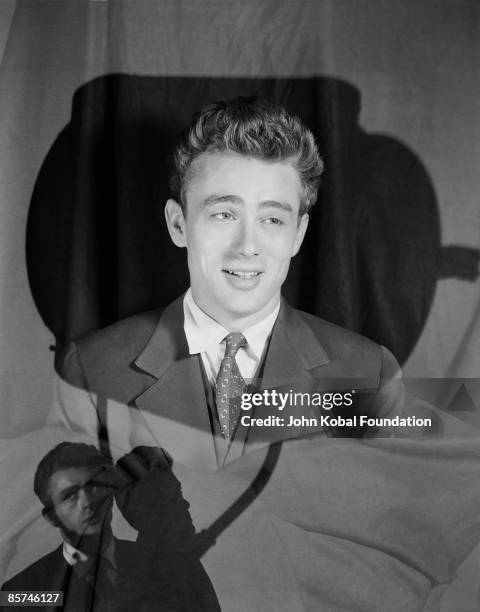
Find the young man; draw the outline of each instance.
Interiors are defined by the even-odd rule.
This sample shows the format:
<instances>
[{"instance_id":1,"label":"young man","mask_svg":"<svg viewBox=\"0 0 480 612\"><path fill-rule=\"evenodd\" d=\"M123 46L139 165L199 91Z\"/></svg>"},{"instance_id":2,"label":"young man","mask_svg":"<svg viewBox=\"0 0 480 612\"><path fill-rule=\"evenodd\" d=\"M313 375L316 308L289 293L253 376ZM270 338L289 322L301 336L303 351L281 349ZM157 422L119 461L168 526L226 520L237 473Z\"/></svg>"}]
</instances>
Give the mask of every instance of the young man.
<instances>
[{"instance_id":1,"label":"young man","mask_svg":"<svg viewBox=\"0 0 480 612\"><path fill-rule=\"evenodd\" d=\"M357 393L372 414L379 412L378 397L382 396L382 416L398 410L395 385L383 385L396 374L397 364L387 350L360 336L290 307L281 297L281 287L287 275L290 261L300 248L308 226L309 210L314 204L323 167L313 136L297 117L289 116L285 110L260 100L241 98L207 107L192 122L176 150L171 185L174 197L168 200L164 213L173 243L187 250L190 286L187 292L164 310L134 316L68 346L60 369L65 380L89 391L95 402L111 403L106 411L97 411L114 444L115 430L129 428L127 436L133 444L153 444L165 448L174 460L211 472L260 445L313 432L302 424L302 417L318 417L328 411L290 401L283 409L283 424L264 429L257 419L261 416L279 416L279 405L265 402L244 420L240 402L242 394L253 389L270 392L282 388L291 399L294 392L317 393ZM334 430L319 424L318 435L357 435L359 430ZM350 396L344 405L335 405L343 415L353 415L360 409ZM118 405L131 406L131 423L121 422Z\"/></svg>"},{"instance_id":2,"label":"young man","mask_svg":"<svg viewBox=\"0 0 480 612\"><path fill-rule=\"evenodd\" d=\"M122 458L115 468L94 446L81 443L62 442L51 450L39 463L34 477L34 490L43 505L42 516L61 532L62 544L9 580L2 587L2 591L61 591L63 595L63 609L72 612L91 610L118 612L167 610L212 612L219 609L217 598L210 582L194 552L194 530L186 503L182 498L180 485L170 470L170 462L160 450L140 447ZM114 538L111 525L114 493L121 498L121 505L126 517L138 531L138 543ZM152 504L152 490L162 490L163 499L155 498L156 504Z\"/></svg>"},{"instance_id":3,"label":"young man","mask_svg":"<svg viewBox=\"0 0 480 612\"><path fill-rule=\"evenodd\" d=\"M94 447L86 444L65 442L58 445L47 454L38 465L34 481L34 490L44 506L42 512L45 519L61 531L62 545L37 561L3 585L2 589L18 591L25 590L54 590L63 592L64 608L68 610L84 610L101 603L108 609L114 593L118 567L119 555L123 555L130 544L115 540L110 527L114 487L111 475L111 463Z\"/></svg>"}]
</instances>

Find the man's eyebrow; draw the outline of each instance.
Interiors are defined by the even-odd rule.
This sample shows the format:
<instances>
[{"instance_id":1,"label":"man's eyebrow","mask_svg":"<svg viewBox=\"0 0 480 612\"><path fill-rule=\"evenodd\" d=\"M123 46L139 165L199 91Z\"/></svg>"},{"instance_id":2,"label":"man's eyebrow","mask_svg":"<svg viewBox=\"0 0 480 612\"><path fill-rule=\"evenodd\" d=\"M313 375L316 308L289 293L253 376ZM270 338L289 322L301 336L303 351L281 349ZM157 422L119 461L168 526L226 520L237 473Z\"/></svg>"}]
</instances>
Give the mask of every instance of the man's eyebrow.
<instances>
[{"instance_id":1,"label":"man's eyebrow","mask_svg":"<svg viewBox=\"0 0 480 612\"><path fill-rule=\"evenodd\" d=\"M213 194L213 195L207 197L204 201L204 206L211 206L216 204L228 202L236 204L243 204L243 199L238 196L232 194L222 195Z\"/></svg>"},{"instance_id":2,"label":"man's eyebrow","mask_svg":"<svg viewBox=\"0 0 480 612\"><path fill-rule=\"evenodd\" d=\"M293 212L293 208L289 203L280 201L272 200L261 201L260 206L262 208L272 208L270 207L277 208L283 210L287 212Z\"/></svg>"},{"instance_id":3,"label":"man's eyebrow","mask_svg":"<svg viewBox=\"0 0 480 612\"><path fill-rule=\"evenodd\" d=\"M210 206L221 203L226 203L226 202L235 204L240 205L244 203L243 199L240 197L232 194L224 195L215 195L208 196L204 201L204 206ZM267 208L276 208L290 213L293 212L293 208L289 203L275 200L265 200L260 203L260 208L264 209Z\"/></svg>"}]
</instances>

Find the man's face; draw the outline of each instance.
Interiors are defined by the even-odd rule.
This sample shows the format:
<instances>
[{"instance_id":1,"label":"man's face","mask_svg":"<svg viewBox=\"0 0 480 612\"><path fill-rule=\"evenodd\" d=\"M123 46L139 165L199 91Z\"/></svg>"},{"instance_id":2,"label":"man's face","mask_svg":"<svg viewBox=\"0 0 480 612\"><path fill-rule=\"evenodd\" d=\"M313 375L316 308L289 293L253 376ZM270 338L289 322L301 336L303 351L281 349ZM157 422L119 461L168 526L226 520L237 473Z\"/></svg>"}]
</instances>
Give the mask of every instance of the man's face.
<instances>
[{"instance_id":1,"label":"man's face","mask_svg":"<svg viewBox=\"0 0 480 612\"><path fill-rule=\"evenodd\" d=\"M60 470L52 475L49 482L48 491L56 518L60 521L62 530L66 533L72 533L78 536L94 535L101 532L105 518L113 503L112 489L103 477L104 471L103 467L77 467Z\"/></svg>"},{"instance_id":2,"label":"man's face","mask_svg":"<svg viewBox=\"0 0 480 612\"><path fill-rule=\"evenodd\" d=\"M230 331L245 329L268 315L278 303L281 287L287 275L291 258L299 251L308 222L308 215L299 216L301 185L298 172L289 162L269 162L231 153L204 153L193 162L186 192L186 217L174 199L167 202L166 216L171 236L177 246L185 246L188 251L188 263L193 297L198 306Z\"/></svg>"}]
</instances>

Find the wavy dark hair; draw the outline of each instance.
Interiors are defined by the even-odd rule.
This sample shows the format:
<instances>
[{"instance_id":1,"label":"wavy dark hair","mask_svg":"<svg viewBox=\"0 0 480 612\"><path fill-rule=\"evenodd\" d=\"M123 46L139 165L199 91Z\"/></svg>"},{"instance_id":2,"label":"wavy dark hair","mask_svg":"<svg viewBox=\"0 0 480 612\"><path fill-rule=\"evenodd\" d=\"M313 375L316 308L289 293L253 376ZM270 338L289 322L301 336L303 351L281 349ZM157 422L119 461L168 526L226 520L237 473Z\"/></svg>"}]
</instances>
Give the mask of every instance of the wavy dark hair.
<instances>
[{"instance_id":1,"label":"wavy dark hair","mask_svg":"<svg viewBox=\"0 0 480 612\"><path fill-rule=\"evenodd\" d=\"M205 152L231 152L268 161L290 161L299 174L303 189L303 195L299 212L301 216L310 210L316 200L323 166L313 134L297 116L292 116L282 107L260 98L239 97L227 102L218 102L208 105L196 114L180 139L174 152L170 182L173 197L180 203L185 213L185 193L191 166L196 157Z\"/></svg>"},{"instance_id":2,"label":"wavy dark hair","mask_svg":"<svg viewBox=\"0 0 480 612\"><path fill-rule=\"evenodd\" d=\"M83 443L63 442L56 446L45 455L38 465L35 473L34 482L34 491L45 507L50 507L51 502L48 490L50 479L55 472L66 469L78 467L101 466L111 466L111 461L103 455L95 446Z\"/></svg>"}]
</instances>

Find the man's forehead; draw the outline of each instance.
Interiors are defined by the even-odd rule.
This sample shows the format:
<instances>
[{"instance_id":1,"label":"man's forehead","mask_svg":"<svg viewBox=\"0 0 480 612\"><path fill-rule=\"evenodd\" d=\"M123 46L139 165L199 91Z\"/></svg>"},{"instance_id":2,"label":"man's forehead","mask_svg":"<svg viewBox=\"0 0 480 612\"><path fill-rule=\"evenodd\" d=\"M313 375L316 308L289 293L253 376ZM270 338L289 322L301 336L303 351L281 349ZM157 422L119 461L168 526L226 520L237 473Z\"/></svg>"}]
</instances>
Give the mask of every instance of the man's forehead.
<instances>
[{"instance_id":1,"label":"man's forehead","mask_svg":"<svg viewBox=\"0 0 480 612\"><path fill-rule=\"evenodd\" d=\"M258 191L259 202L265 207L269 202L280 206L284 204L291 207L301 200L302 194L302 186L299 172L291 159L279 160L268 160L231 152L204 152L193 160L185 181L185 194L188 200L199 195L205 203L219 202L228 200L234 203L241 203L247 193L255 190Z\"/></svg>"},{"instance_id":2,"label":"man's forehead","mask_svg":"<svg viewBox=\"0 0 480 612\"><path fill-rule=\"evenodd\" d=\"M211 172L221 168L228 164L231 167L243 167L248 170L249 165L253 172L255 166L262 166L266 168L275 168L279 170L290 172L292 171L299 176L294 157L282 159L267 159L259 156L249 155L232 151L205 151L194 158L189 167L195 176L201 171L207 171Z\"/></svg>"}]
</instances>

